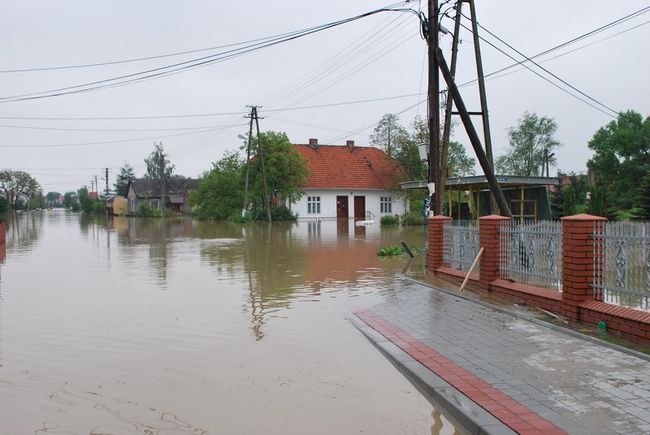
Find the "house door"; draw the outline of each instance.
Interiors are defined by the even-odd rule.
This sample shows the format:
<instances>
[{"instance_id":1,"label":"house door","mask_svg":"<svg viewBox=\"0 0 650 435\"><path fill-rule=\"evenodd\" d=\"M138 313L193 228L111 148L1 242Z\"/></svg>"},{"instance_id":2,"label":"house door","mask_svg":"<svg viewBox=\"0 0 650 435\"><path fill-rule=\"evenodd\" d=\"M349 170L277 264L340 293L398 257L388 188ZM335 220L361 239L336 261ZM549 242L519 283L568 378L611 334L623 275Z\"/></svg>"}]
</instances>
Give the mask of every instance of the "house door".
<instances>
[{"instance_id":1,"label":"house door","mask_svg":"<svg viewBox=\"0 0 650 435\"><path fill-rule=\"evenodd\" d=\"M348 219L349 215L348 202L348 197L346 196L337 196L336 198L337 210L337 218L340 219L345 218L343 219Z\"/></svg>"},{"instance_id":2,"label":"house door","mask_svg":"<svg viewBox=\"0 0 650 435\"><path fill-rule=\"evenodd\" d=\"M366 219L365 196L355 196L354 199L354 217L355 221L360 220L364 220Z\"/></svg>"}]
</instances>

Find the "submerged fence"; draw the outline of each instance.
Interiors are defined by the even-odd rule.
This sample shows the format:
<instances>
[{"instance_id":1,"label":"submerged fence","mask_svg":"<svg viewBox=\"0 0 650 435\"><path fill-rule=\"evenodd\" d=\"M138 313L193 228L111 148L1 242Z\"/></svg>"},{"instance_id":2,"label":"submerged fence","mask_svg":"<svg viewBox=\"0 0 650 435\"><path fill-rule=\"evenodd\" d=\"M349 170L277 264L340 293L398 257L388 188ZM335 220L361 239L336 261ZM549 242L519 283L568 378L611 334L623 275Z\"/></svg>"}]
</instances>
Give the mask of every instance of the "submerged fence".
<instances>
[{"instance_id":1,"label":"submerged fence","mask_svg":"<svg viewBox=\"0 0 650 435\"><path fill-rule=\"evenodd\" d=\"M521 223L513 221L504 221L500 227L501 246L499 270L502 278L511 279L523 283L560 291L562 290L561 280L562 248L562 224L558 221L525 222Z\"/></svg>"},{"instance_id":2,"label":"submerged fence","mask_svg":"<svg viewBox=\"0 0 650 435\"><path fill-rule=\"evenodd\" d=\"M650 223L610 222L603 222L595 224L594 233L594 278L593 285L597 299L614 304L650 310Z\"/></svg>"}]
</instances>

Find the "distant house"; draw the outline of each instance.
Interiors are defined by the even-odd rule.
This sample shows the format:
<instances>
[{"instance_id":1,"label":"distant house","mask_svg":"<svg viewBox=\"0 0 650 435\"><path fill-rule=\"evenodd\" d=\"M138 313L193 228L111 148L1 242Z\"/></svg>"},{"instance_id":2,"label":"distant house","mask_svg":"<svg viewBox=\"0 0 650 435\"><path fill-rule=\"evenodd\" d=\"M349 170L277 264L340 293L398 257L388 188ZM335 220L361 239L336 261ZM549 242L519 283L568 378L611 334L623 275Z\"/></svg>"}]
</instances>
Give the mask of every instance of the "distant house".
<instances>
[{"instance_id":1,"label":"distant house","mask_svg":"<svg viewBox=\"0 0 650 435\"><path fill-rule=\"evenodd\" d=\"M377 148L355 146L353 141L347 141L347 145L319 145L317 139L310 139L309 144L299 144L295 146L300 155L306 160L309 174L307 183L301 187L305 194L298 202L292 205L292 211L298 215L298 219L344 219L365 220L379 218L384 215L404 214L407 210L408 201L404 191L400 189L399 183L406 180L405 172L399 162Z\"/></svg>"},{"instance_id":2,"label":"distant house","mask_svg":"<svg viewBox=\"0 0 650 435\"><path fill-rule=\"evenodd\" d=\"M130 215L137 215L141 205L145 202L156 208L161 208L161 187L159 179L133 179L129 184L127 197L128 201L128 211ZM170 179L165 182L165 198L172 211L187 214L191 213L191 209L189 205L189 193L197 188L199 180L186 178L182 179Z\"/></svg>"},{"instance_id":3,"label":"distant house","mask_svg":"<svg viewBox=\"0 0 650 435\"><path fill-rule=\"evenodd\" d=\"M128 200L122 196L112 195L108 195L105 199L105 205L108 215L113 216L123 216L128 214Z\"/></svg>"}]
</instances>

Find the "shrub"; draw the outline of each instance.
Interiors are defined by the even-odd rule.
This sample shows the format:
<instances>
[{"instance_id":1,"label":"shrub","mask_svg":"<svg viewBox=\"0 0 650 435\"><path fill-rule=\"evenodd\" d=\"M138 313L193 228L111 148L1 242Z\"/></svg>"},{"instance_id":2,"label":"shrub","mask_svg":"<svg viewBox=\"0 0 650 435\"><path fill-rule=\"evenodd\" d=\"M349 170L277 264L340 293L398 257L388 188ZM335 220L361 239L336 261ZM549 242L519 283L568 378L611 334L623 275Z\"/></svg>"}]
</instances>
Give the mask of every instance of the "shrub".
<instances>
[{"instance_id":1,"label":"shrub","mask_svg":"<svg viewBox=\"0 0 650 435\"><path fill-rule=\"evenodd\" d=\"M398 217L394 215L385 215L381 217L380 221L380 225L384 226L385 225L387 226L392 225L396 225L400 222L399 221Z\"/></svg>"},{"instance_id":2,"label":"shrub","mask_svg":"<svg viewBox=\"0 0 650 435\"><path fill-rule=\"evenodd\" d=\"M140 205L139 210L139 215L143 217L160 217L161 215L160 210L152 205L150 202L144 202Z\"/></svg>"},{"instance_id":3,"label":"shrub","mask_svg":"<svg viewBox=\"0 0 650 435\"><path fill-rule=\"evenodd\" d=\"M280 206L271 208L271 217L273 221L292 221L297 219L297 216L292 213L286 206ZM267 216L266 209L262 207L254 209L251 214L254 221L267 221Z\"/></svg>"},{"instance_id":4,"label":"shrub","mask_svg":"<svg viewBox=\"0 0 650 435\"><path fill-rule=\"evenodd\" d=\"M410 211L412 212L408 212L401 216L401 221L402 225L412 226L419 225L423 225L424 223L424 218L421 213Z\"/></svg>"}]
</instances>

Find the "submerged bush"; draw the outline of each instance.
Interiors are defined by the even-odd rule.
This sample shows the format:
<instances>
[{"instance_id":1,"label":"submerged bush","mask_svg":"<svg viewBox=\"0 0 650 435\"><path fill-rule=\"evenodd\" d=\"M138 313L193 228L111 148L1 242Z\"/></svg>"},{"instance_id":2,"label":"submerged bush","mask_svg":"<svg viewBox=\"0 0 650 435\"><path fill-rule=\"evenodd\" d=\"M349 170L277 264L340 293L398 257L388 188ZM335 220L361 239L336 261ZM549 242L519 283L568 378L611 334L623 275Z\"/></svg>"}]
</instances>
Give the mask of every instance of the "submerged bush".
<instances>
[{"instance_id":1,"label":"submerged bush","mask_svg":"<svg viewBox=\"0 0 650 435\"><path fill-rule=\"evenodd\" d=\"M424 223L424 218L421 213L413 212L407 212L401 216L401 219L402 225L414 226L415 225L423 225Z\"/></svg>"},{"instance_id":2,"label":"submerged bush","mask_svg":"<svg viewBox=\"0 0 650 435\"><path fill-rule=\"evenodd\" d=\"M400 222L399 221L398 217L394 215L385 215L381 217L380 221L380 225L396 225Z\"/></svg>"}]
</instances>

